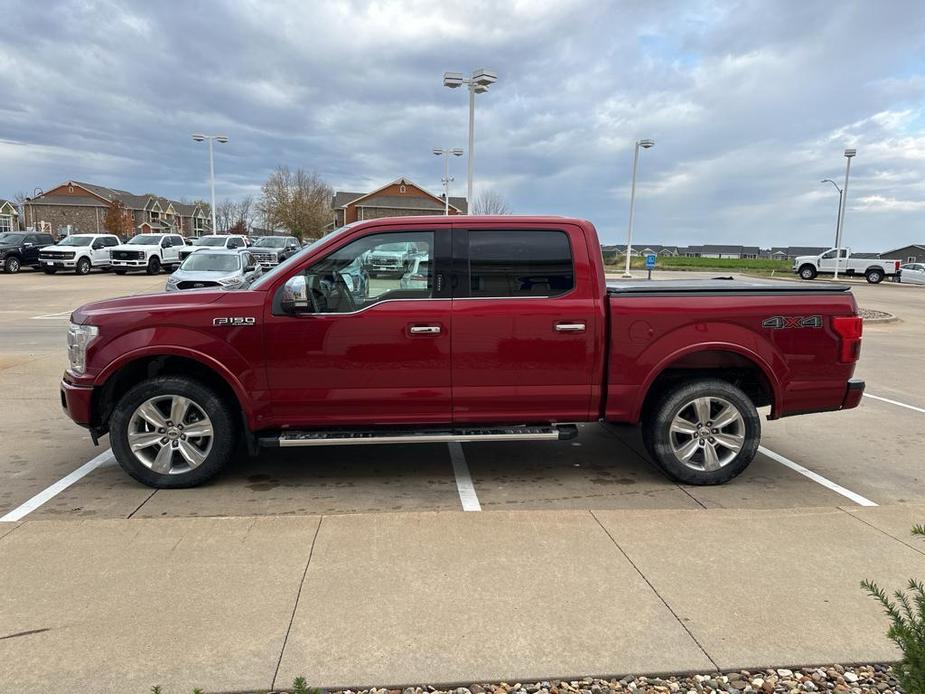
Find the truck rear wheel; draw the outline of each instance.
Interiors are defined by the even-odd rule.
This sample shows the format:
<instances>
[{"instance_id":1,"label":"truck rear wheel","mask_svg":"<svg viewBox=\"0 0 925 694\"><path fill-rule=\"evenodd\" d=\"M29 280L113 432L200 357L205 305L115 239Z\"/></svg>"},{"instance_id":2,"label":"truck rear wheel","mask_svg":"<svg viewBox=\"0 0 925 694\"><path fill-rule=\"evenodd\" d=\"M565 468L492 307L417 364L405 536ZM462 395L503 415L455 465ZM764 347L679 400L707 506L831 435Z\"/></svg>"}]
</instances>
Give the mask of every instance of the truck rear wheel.
<instances>
[{"instance_id":1,"label":"truck rear wheel","mask_svg":"<svg viewBox=\"0 0 925 694\"><path fill-rule=\"evenodd\" d=\"M799 271L799 275L802 279L807 280L813 280L817 276L817 272L815 268L811 265L802 265Z\"/></svg>"},{"instance_id":2,"label":"truck rear wheel","mask_svg":"<svg viewBox=\"0 0 925 694\"><path fill-rule=\"evenodd\" d=\"M867 282L871 284L876 284L880 283L884 279L884 275L883 271L877 268L867 269L867 271L865 274Z\"/></svg>"},{"instance_id":3,"label":"truck rear wheel","mask_svg":"<svg viewBox=\"0 0 925 694\"><path fill-rule=\"evenodd\" d=\"M647 448L660 468L675 481L695 485L712 485L725 483L738 475L750 464L758 449L761 429L758 413L753 403L743 391L727 382L716 379L703 379L679 386L667 392L654 407L643 425L643 435Z\"/></svg>"},{"instance_id":4,"label":"truck rear wheel","mask_svg":"<svg viewBox=\"0 0 925 694\"><path fill-rule=\"evenodd\" d=\"M174 376L158 377L141 382L124 394L117 403L110 421L110 440L116 460L127 473L140 482L153 488L185 488L200 485L215 475L231 460L237 439L234 414L228 403L209 388L194 380Z\"/></svg>"}]
</instances>

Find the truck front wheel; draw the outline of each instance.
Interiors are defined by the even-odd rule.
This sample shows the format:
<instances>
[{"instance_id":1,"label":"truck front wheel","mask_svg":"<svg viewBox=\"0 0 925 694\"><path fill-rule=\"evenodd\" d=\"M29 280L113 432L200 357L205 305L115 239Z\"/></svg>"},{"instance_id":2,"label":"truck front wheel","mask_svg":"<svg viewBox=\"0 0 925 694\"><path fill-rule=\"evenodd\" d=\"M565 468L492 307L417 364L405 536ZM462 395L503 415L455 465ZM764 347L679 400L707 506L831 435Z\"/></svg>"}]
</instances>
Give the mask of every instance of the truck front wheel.
<instances>
[{"instance_id":1,"label":"truck front wheel","mask_svg":"<svg viewBox=\"0 0 925 694\"><path fill-rule=\"evenodd\" d=\"M875 269L869 269L865 274L867 282L871 284L877 284L881 282L884 278L884 273L879 269L873 268Z\"/></svg>"},{"instance_id":2,"label":"truck front wheel","mask_svg":"<svg viewBox=\"0 0 925 694\"><path fill-rule=\"evenodd\" d=\"M85 275L90 273L92 267L91 262L89 258L83 257L78 260L75 269L76 274L81 275Z\"/></svg>"},{"instance_id":3,"label":"truck front wheel","mask_svg":"<svg viewBox=\"0 0 925 694\"><path fill-rule=\"evenodd\" d=\"M815 268L811 265L802 265L799 271L799 275L802 279L807 280L813 280L817 276L817 272Z\"/></svg>"},{"instance_id":4,"label":"truck front wheel","mask_svg":"<svg viewBox=\"0 0 925 694\"><path fill-rule=\"evenodd\" d=\"M234 414L228 403L211 389L194 380L172 375L145 380L128 390L119 400L110 421L110 440L116 460L127 473L143 484L156 488L185 488L199 485L217 474L231 460L237 439Z\"/></svg>"},{"instance_id":5,"label":"truck front wheel","mask_svg":"<svg viewBox=\"0 0 925 694\"><path fill-rule=\"evenodd\" d=\"M149 261L146 270L148 275L155 275L160 272L161 266L160 259L156 256L152 256Z\"/></svg>"},{"instance_id":6,"label":"truck front wheel","mask_svg":"<svg viewBox=\"0 0 925 694\"><path fill-rule=\"evenodd\" d=\"M743 391L727 382L716 379L703 379L679 386L666 392L652 409L643 425L643 434L647 448L659 466L675 481L695 485L712 485L725 483L738 475L750 464L758 449L761 429L758 413L753 403Z\"/></svg>"}]
</instances>

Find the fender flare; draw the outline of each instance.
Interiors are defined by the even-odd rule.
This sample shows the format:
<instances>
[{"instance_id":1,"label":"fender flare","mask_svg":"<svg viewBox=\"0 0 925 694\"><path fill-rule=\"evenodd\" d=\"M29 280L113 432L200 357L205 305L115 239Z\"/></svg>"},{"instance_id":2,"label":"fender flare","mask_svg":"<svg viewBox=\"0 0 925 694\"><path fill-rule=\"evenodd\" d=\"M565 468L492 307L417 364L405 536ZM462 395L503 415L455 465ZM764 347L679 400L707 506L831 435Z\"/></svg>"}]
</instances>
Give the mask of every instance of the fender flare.
<instances>
[{"instance_id":1,"label":"fender flare","mask_svg":"<svg viewBox=\"0 0 925 694\"><path fill-rule=\"evenodd\" d=\"M765 377L771 389L772 410L770 418L775 419L775 413L780 411L782 404L782 396L783 386L771 367L759 354L740 345L726 342L706 342L681 348L663 357L650 372L647 378L640 387L641 397L637 399L637 404L634 408L632 421L639 421L643 405L649 394L652 385L661 374L674 363L683 358L700 352L719 351L732 352L749 360L759 368Z\"/></svg>"}]
</instances>

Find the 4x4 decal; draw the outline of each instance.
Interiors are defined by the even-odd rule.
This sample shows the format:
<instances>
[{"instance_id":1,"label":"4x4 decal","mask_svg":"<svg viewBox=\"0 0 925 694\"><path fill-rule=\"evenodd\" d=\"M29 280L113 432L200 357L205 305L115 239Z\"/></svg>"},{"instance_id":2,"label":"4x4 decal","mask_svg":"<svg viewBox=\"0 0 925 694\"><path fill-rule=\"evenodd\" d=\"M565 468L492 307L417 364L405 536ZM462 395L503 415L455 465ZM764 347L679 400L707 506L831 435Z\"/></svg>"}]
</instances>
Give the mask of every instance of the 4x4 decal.
<instances>
[{"instance_id":1,"label":"4x4 decal","mask_svg":"<svg viewBox=\"0 0 925 694\"><path fill-rule=\"evenodd\" d=\"M813 315L811 316L775 316L765 319L762 323L762 327L772 329L799 328L821 328L823 324L821 315Z\"/></svg>"}]
</instances>

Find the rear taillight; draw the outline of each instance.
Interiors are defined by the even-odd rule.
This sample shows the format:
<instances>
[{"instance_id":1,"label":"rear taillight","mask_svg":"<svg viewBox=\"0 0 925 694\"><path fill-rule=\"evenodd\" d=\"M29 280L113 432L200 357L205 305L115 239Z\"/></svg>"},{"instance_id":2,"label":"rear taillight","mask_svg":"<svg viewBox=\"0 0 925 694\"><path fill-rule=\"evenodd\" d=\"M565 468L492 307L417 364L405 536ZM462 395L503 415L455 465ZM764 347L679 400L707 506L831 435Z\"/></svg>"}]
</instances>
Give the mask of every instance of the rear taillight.
<instances>
[{"instance_id":1,"label":"rear taillight","mask_svg":"<svg viewBox=\"0 0 925 694\"><path fill-rule=\"evenodd\" d=\"M863 325L863 321L861 317L857 316L849 316L845 317L832 317L832 326L835 332L839 335L840 339L839 361L843 363L851 363L857 361L859 357Z\"/></svg>"}]
</instances>

